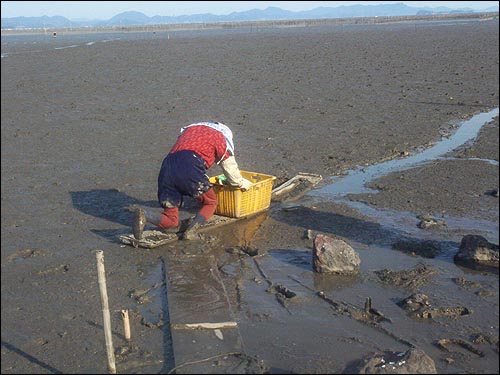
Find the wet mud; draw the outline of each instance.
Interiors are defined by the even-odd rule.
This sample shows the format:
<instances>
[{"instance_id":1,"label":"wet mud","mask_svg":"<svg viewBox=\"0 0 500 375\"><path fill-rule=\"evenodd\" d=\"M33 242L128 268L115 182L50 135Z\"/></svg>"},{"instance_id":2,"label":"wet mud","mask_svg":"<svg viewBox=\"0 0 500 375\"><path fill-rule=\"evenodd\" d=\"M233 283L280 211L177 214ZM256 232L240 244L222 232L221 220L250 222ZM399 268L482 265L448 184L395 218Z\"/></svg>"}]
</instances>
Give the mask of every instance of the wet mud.
<instances>
[{"instance_id":1,"label":"wet mud","mask_svg":"<svg viewBox=\"0 0 500 375\"><path fill-rule=\"evenodd\" d=\"M250 368L273 373L338 373L370 353L403 353L416 346L432 358L439 373L498 373L499 273L470 269L452 261L464 234L479 234L498 244L498 197L488 193L498 188L498 117L483 127L478 138L427 164L369 181L373 192L322 200L311 191L290 203L275 202L267 212L204 232L198 241L176 241L151 249L136 248L122 243L119 236L131 233L133 216L125 208L134 204L156 207L156 178L161 161L175 141L180 127L196 121L217 120L228 124L235 132L236 156L242 169L277 176L276 185L302 172L322 174L321 188L346 171L417 153L453 133L462 122L498 107L499 91L498 20L428 21L378 25L337 25L320 27L171 32L168 39L165 33L117 33L110 35L2 36L1 82L2 170L1 282L2 373L106 373L106 353L94 250L103 249L118 373L148 373L189 372L189 364L175 362L167 296L169 256L181 261L200 254L214 255L244 346L245 355L204 359L201 363L207 373L228 363L240 372ZM317 233L342 237L362 258L358 276L318 275L312 271L312 239ZM397 304L415 292L428 296L431 319L416 318ZM125 341L120 313L124 308L130 311L132 343ZM447 224L420 228L422 214ZM401 277L381 281L380 272Z\"/></svg>"}]
</instances>

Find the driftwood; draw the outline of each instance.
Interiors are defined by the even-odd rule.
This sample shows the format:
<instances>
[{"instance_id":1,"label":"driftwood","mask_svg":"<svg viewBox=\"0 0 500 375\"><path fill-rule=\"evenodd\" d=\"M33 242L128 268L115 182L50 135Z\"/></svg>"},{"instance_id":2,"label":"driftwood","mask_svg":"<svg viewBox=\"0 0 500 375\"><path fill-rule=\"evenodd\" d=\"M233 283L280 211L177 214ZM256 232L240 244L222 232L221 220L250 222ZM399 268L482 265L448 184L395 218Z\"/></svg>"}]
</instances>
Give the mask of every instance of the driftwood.
<instances>
[{"instance_id":1,"label":"driftwood","mask_svg":"<svg viewBox=\"0 0 500 375\"><path fill-rule=\"evenodd\" d=\"M229 322L211 323L193 323L179 324L175 324L171 325L172 330L173 329L215 329L213 330L224 328L233 328L237 327L237 323L236 322L228 321Z\"/></svg>"}]
</instances>

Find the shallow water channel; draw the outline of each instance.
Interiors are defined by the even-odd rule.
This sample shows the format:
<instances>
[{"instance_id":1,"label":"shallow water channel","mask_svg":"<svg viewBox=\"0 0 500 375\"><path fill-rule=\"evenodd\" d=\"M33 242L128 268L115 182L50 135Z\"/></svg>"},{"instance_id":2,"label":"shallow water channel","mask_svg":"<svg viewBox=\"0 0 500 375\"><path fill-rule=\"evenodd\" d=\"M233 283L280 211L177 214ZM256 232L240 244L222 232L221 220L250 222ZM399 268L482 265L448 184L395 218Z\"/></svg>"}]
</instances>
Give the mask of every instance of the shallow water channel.
<instances>
[{"instance_id":1,"label":"shallow water channel","mask_svg":"<svg viewBox=\"0 0 500 375\"><path fill-rule=\"evenodd\" d=\"M335 176L330 184L319 189L312 193L312 195L325 196L331 199L340 198L348 194L355 194L377 192L364 186L374 179L393 173L413 168L443 157L444 155L474 139L478 134L482 126L493 120L499 113L499 107L487 112L478 114L460 124L457 130L448 138L444 138L431 147L423 151L402 159L396 159L366 167L359 167L356 169L348 171L346 176Z\"/></svg>"},{"instance_id":2,"label":"shallow water channel","mask_svg":"<svg viewBox=\"0 0 500 375\"><path fill-rule=\"evenodd\" d=\"M332 177L322 186L310 192L307 196L313 203L317 202L332 201L350 206L362 214L374 218L382 225L396 228L405 232L410 232L419 238L423 233L416 228L418 220L412 212L399 212L391 210L377 208L365 203L350 200L345 196L366 193L377 193L377 191L365 186L374 180L387 175L421 166L439 159L454 159L445 155L461 146L471 142L477 137L482 127L494 119L499 113L498 107L490 111L478 114L459 124L453 134L447 138L443 138L431 147L404 158L400 158L368 166L361 166L355 169L348 171L345 175ZM485 220L474 219L465 217L446 217L447 227L454 229L472 229L479 230L487 234L488 239L496 243L499 239L498 227L496 223ZM498 165L497 161L480 159L487 163Z\"/></svg>"}]
</instances>

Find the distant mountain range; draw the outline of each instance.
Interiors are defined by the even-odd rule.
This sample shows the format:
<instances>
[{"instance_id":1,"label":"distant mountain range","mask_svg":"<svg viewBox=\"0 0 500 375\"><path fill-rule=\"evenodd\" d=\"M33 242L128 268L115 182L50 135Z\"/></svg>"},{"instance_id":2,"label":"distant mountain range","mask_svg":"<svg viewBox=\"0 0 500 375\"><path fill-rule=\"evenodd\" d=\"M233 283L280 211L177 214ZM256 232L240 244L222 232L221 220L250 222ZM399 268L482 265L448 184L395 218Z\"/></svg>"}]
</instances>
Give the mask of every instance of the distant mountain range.
<instances>
[{"instance_id":1,"label":"distant mountain range","mask_svg":"<svg viewBox=\"0 0 500 375\"><path fill-rule=\"evenodd\" d=\"M199 23L234 22L257 21L266 21L312 19L347 18L385 16L404 16L421 15L490 12L499 12L499 6L490 7L479 11L469 8L463 8L455 9L444 7L431 8L425 7L411 7L401 3L396 4L362 5L356 5L333 7L321 7L306 11L289 11L274 7L269 7L263 10L257 9L240 12L234 12L227 15L201 14L173 16L157 16L149 17L141 12L131 11L120 13L108 20L70 20L61 16L54 16L1 18L1 29L36 28L66 28L89 27L136 26L151 25Z\"/></svg>"}]
</instances>

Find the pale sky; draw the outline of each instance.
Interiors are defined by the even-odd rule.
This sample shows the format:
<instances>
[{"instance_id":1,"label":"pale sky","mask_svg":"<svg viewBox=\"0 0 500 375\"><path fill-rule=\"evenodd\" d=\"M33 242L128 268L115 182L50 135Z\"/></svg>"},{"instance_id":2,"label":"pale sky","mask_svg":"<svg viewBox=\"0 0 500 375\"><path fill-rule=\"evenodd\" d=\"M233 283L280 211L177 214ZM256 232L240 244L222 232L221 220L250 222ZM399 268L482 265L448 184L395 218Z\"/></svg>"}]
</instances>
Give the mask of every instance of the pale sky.
<instances>
[{"instance_id":1,"label":"pale sky","mask_svg":"<svg viewBox=\"0 0 500 375\"><path fill-rule=\"evenodd\" d=\"M90 19L107 20L120 13L127 11L136 11L141 12L150 17L157 15L164 16L174 16L207 13L222 15L254 9L264 9L268 7L278 7L285 10L295 11L310 10L319 7L334 7L358 4L368 5L398 3L404 3L409 6L418 7L434 7L445 6L451 8L471 8L475 10L480 10L500 4L498 1L1 1L1 18L24 17L54 16L58 15L71 19Z\"/></svg>"}]
</instances>

